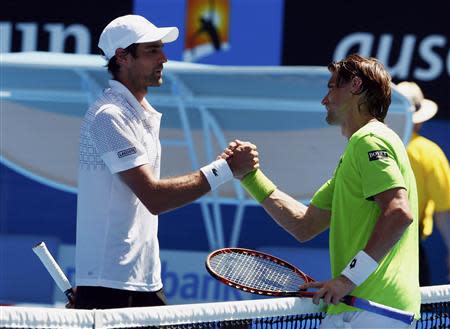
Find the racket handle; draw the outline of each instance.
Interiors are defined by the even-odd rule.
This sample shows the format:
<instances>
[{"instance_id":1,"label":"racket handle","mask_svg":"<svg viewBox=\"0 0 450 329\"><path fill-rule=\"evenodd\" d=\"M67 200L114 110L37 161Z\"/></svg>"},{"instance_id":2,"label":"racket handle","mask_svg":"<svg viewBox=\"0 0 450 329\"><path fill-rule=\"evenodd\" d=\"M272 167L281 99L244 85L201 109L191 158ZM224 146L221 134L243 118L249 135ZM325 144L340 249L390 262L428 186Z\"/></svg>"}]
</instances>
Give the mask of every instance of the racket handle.
<instances>
[{"instance_id":1,"label":"racket handle","mask_svg":"<svg viewBox=\"0 0 450 329\"><path fill-rule=\"evenodd\" d=\"M66 296L70 302L74 302L74 292L69 281L47 248L44 242L40 242L39 244L35 245L32 249L34 253L38 256L41 261L56 283L59 288Z\"/></svg>"},{"instance_id":2,"label":"racket handle","mask_svg":"<svg viewBox=\"0 0 450 329\"><path fill-rule=\"evenodd\" d=\"M352 296L346 295L342 300L342 302L350 306L352 306L381 315L394 319L401 321L407 324L411 324L414 319L414 313L408 312L384 305L375 302L360 298Z\"/></svg>"},{"instance_id":3,"label":"racket handle","mask_svg":"<svg viewBox=\"0 0 450 329\"><path fill-rule=\"evenodd\" d=\"M75 297L73 288L71 288L66 290L65 289L64 293L66 296L69 302L74 303L75 301Z\"/></svg>"}]
</instances>

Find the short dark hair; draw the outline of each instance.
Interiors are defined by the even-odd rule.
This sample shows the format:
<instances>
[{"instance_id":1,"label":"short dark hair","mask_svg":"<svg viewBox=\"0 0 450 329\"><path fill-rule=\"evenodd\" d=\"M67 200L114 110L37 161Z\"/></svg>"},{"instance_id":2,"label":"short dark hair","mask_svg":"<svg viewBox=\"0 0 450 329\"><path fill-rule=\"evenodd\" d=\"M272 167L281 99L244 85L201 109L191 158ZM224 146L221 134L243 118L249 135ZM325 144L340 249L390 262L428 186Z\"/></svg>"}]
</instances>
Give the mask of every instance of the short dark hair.
<instances>
[{"instance_id":1,"label":"short dark hair","mask_svg":"<svg viewBox=\"0 0 450 329\"><path fill-rule=\"evenodd\" d=\"M112 56L114 57L110 58L106 66L111 75L112 75L113 79L116 79L119 71L120 67L116 60L116 56ZM134 43L123 49L125 52L130 53L135 59L137 56L137 48L138 44Z\"/></svg>"},{"instance_id":2,"label":"short dark hair","mask_svg":"<svg viewBox=\"0 0 450 329\"><path fill-rule=\"evenodd\" d=\"M329 64L328 69L332 73L336 72L336 83L339 88L344 83L350 82L355 77L359 77L362 81L362 87L358 94L365 93L364 98L364 102L367 106L369 113L379 121L384 122L389 107L391 103L391 77L381 62L374 58L366 58L356 54L352 54L340 61Z\"/></svg>"}]
</instances>

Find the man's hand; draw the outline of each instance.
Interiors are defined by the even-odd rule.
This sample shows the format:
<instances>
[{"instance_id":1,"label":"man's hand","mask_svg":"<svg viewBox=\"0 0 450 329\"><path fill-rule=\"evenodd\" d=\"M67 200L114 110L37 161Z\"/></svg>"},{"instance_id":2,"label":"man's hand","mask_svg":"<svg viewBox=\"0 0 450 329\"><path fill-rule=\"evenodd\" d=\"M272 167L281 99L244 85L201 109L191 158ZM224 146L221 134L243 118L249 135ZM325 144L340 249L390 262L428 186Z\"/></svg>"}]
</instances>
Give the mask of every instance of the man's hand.
<instances>
[{"instance_id":1,"label":"man's hand","mask_svg":"<svg viewBox=\"0 0 450 329\"><path fill-rule=\"evenodd\" d=\"M239 141L241 140L232 141L219 157L225 159L230 167L233 173L234 177L238 179L242 179L248 173L259 168L259 160L258 156L257 147L253 144L249 142Z\"/></svg>"},{"instance_id":2,"label":"man's hand","mask_svg":"<svg viewBox=\"0 0 450 329\"><path fill-rule=\"evenodd\" d=\"M323 302L327 304L338 304L342 298L350 293L356 286L354 283L344 276L340 275L334 279L324 282L312 282L303 284L298 288L302 289L315 288L319 288L314 295L313 300L313 304L318 304L323 297Z\"/></svg>"}]
</instances>

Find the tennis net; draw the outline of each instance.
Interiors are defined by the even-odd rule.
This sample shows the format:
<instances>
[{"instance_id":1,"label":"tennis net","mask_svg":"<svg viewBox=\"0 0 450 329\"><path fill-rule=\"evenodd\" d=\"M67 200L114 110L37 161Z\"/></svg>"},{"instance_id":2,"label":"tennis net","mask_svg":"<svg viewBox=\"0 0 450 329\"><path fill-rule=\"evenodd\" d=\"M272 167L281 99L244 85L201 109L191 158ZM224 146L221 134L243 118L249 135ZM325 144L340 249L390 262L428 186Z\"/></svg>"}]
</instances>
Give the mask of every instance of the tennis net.
<instances>
[{"instance_id":1,"label":"tennis net","mask_svg":"<svg viewBox=\"0 0 450 329\"><path fill-rule=\"evenodd\" d=\"M166 306L160 307L132 308L105 310L75 310L10 306L0 306L0 328L10 329L14 328L59 329L91 329L172 328L286 328L318 328L324 316L323 307L312 304L310 299L296 298L268 298L257 300ZM417 328L450 328L450 285L422 287L422 319L417 322Z\"/></svg>"}]
</instances>

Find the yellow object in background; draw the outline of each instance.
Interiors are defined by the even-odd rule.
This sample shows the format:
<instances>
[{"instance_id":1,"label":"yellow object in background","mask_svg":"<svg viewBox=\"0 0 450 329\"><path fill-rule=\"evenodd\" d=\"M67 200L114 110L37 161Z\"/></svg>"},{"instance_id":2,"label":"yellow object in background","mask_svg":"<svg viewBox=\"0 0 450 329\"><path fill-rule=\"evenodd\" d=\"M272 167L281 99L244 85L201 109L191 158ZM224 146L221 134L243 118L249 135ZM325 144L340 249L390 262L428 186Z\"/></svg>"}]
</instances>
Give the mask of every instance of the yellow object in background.
<instances>
[{"instance_id":1,"label":"yellow object in background","mask_svg":"<svg viewBox=\"0 0 450 329\"><path fill-rule=\"evenodd\" d=\"M449 163L444 153L438 145L424 137L414 133L410 142L407 147L407 151L416 179L418 194L421 238L424 239L431 235L433 228L433 216L434 212L442 212L450 210L450 170Z\"/></svg>"}]
</instances>

